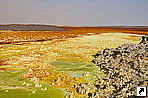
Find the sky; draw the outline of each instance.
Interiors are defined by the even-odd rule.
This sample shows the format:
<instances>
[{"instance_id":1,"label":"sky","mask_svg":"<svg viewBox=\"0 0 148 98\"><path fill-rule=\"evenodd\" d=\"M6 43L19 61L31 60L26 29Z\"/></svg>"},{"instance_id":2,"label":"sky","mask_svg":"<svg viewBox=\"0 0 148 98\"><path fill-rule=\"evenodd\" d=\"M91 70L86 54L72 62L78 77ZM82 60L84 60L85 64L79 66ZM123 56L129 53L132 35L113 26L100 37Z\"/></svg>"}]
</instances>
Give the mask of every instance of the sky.
<instances>
[{"instance_id":1,"label":"sky","mask_svg":"<svg viewBox=\"0 0 148 98\"><path fill-rule=\"evenodd\" d=\"M44 24L63 25L77 25L94 26L99 25L97 26L104 25L144 25L148 26L148 0L0 0L0 24L14 24L18 23L23 24L21 23L32 24Z\"/></svg>"}]
</instances>

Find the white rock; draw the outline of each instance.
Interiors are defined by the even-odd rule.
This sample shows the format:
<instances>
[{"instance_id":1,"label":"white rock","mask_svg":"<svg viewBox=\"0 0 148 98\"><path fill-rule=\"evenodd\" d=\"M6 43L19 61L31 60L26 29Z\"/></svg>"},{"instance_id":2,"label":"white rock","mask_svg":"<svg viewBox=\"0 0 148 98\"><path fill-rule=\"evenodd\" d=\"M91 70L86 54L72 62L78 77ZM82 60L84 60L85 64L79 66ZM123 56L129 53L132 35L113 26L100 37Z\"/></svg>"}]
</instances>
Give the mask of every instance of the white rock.
<instances>
[{"instance_id":1,"label":"white rock","mask_svg":"<svg viewBox=\"0 0 148 98\"><path fill-rule=\"evenodd\" d=\"M8 92L8 90L5 91Z\"/></svg>"},{"instance_id":2,"label":"white rock","mask_svg":"<svg viewBox=\"0 0 148 98\"><path fill-rule=\"evenodd\" d=\"M46 88L48 87L45 87L40 89L43 90L43 91L48 89Z\"/></svg>"},{"instance_id":3,"label":"white rock","mask_svg":"<svg viewBox=\"0 0 148 98\"><path fill-rule=\"evenodd\" d=\"M35 93L35 91L32 91L32 93Z\"/></svg>"},{"instance_id":4,"label":"white rock","mask_svg":"<svg viewBox=\"0 0 148 98\"><path fill-rule=\"evenodd\" d=\"M35 84L35 87L42 87L42 85L40 84Z\"/></svg>"},{"instance_id":5,"label":"white rock","mask_svg":"<svg viewBox=\"0 0 148 98\"><path fill-rule=\"evenodd\" d=\"M26 86L30 86L32 84L28 83L27 82Z\"/></svg>"},{"instance_id":6,"label":"white rock","mask_svg":"<svg viewBox=\"0 0 148 98\"><path fill-rule=\"evenodd\" d=\"M23 82L22 85L25 85L26 83L27 82Z\"/></svg>"}]
</instances>

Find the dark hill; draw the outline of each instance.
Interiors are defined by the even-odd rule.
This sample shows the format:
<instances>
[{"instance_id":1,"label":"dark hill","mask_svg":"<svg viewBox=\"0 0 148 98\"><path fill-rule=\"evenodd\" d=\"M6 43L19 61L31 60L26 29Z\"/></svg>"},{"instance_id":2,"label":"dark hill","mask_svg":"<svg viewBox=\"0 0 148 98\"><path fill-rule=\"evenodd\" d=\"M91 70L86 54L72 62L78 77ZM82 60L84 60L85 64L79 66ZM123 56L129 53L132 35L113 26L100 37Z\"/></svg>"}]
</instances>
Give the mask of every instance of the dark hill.
<instances>
[{"instance_id":1,"label":"dark hill","mask_svg":"<svg viewBox=\"0 0 148 98\"><path fill-rule=\"evenodd\" d=\"M65 30L57 26L49 25L43 25L29 24L9 24L5 25L0 25L0 30L13 31L65 31Z\"/></svg>"}]
</instances>

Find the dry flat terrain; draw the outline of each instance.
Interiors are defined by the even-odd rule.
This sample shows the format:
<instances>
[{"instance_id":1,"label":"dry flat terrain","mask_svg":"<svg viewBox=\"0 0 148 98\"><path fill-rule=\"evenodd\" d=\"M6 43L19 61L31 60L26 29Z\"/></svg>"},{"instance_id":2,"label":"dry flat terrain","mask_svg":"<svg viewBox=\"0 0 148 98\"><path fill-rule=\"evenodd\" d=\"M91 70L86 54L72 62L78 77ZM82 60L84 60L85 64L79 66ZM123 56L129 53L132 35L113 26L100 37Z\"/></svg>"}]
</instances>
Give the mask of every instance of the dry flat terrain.
<instances>
[{"instance_id":1,"label":"dry flat terrain","mask_svg":"<svg viewBox=\"0 0 148 98\"><path fill-rule=\"evenodd\" d=\"M129 29L109 28L91 28L87 27L83 28L75 27L61 27L64 29L69 31L0 31L0 38L1 42L0 49L0 97L6 98L10 97L17 98L15 97L27 98L25 97L34 98L42 97L45 98L63 98L67 93L67 96L73 96L77 98L86 97L88 94L82 94L78 93L74 86L81 83L86 84L90 87L88 92L93 92L92 88L96 88L93 85L97 77L104 77L104 74L100 71L98 67L91 62L93 59L92 55L95 54L98 50L102 50L106 48L114 48L125 43L130 43L137 44L140 42L142 34L148 34L148 32L144 31L136 31L135 28L133 30Z\"/></svg>"},{"instance_id":2,"label":"dry flat terrain","mask_svg":"<svg viewBox=\"0 0 148 98\"><path fill-rule=\"evenodd\" d=\"M147 34L148 30L148 27L68 27L70 26L64 27L50 26L50 24L48 28L48 25L5 25L0 25L0 44L9 44L23 42L29 42L44 41L56 39L71 38L77 37L83 35L93 35L103 33L114 33L119 32L123 33L140 34ZM20 28L17 30L15 30L15 28ZM37 29L37 31L34 30ZM22 31L19 31L20 30Z\"/></svg>"}]
</instances>

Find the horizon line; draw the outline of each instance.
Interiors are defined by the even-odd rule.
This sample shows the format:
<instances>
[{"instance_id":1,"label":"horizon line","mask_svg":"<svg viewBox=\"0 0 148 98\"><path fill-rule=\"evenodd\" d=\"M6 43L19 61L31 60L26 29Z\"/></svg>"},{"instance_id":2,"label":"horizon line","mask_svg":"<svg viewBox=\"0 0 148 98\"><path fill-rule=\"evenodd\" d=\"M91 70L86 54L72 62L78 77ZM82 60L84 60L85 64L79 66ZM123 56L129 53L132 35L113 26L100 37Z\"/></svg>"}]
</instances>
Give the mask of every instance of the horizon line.
<instances>
[{"instance_id":1,"label":"horizon line","mask_svg":"<svg viewBox=\"0 0 148 98\"><path fill-rule=\"evenodd\" d=\"M76 24L56 24L42 23L0 23L0 25L11 25L20 24L24 25L22 24L29 25L36 25L34 24L39 25L48 25L61 26L148 26L148 25L141 25L143 24L139 25L137 24L135 25L136 24L131 25L133 24L129 25L128 23L128 25L124 24L120 24L106 25L101 25L93 24L95 25L91 24L90 25Z\"/></svg>"}]
</instances>

